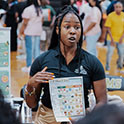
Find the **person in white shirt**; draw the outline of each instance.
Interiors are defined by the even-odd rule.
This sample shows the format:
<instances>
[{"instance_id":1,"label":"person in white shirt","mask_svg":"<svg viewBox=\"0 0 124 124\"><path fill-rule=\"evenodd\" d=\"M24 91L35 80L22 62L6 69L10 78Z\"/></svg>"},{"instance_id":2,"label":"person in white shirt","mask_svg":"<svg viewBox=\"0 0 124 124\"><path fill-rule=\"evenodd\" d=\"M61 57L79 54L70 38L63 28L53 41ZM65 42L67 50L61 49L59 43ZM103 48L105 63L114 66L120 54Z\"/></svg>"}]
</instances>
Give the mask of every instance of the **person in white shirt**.
<instances>
[{"instance_id":1,"label":"person in white shirt","mask_svg":"<svg viewBox=\"0 0 124 124\"><path fill-rule=\"evenodd\" d=\"M97 0L89 0L89 5L91 6L91 10L90 11L86 17L84 21L84 31L83 33L86 38L87 45L86 46L87 51L92 54L96 56L97 56L97 53L96 44L101 34L101 29L100 25L102 16L101 9L99 3L99 1Z\"/></svg>"},{"instance_id":2,"label":"person in white shirt","mask_svg":"<svg viewBox=\"0 0 124 124\"><path fill-rule=\"evenodd\" d=\"M40 38L42 31L43 16L41 6L41 1L39 0L33 0L32 4L24 9L23 14L22 12L23 23L18 37L21 38L22 35L25 35L25 39L26 51L26 65L27 67L22 68L22 71L28 72L30 69L30 67L32 63L32 59L34 59L38 56L40 55Z\"/></svg>"}]
</instances>

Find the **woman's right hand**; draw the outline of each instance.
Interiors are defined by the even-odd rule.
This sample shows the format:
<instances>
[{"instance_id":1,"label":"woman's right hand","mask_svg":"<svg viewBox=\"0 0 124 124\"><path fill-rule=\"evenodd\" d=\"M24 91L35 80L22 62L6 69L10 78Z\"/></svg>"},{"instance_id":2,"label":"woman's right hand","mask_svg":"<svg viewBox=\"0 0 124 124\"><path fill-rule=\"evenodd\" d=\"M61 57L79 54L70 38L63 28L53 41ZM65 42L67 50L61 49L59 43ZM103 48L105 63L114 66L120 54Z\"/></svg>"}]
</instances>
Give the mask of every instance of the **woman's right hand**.
<instances>
[{"instance_id":1,"label":"woman's right hand","mask_svg":"<svg viewBox=\"0 0 124 124\"><path fill-rule=\"evenodd\" d=\"M54 79L55 75L54 77L54 73L46 72L47 68L46 66L42 71L35 74L34 76L29 79L28 84L29 85L33 87L37 87L38 84L43 83L49 83L49 79L50 80Z\"/></svg>"}]
</instances>

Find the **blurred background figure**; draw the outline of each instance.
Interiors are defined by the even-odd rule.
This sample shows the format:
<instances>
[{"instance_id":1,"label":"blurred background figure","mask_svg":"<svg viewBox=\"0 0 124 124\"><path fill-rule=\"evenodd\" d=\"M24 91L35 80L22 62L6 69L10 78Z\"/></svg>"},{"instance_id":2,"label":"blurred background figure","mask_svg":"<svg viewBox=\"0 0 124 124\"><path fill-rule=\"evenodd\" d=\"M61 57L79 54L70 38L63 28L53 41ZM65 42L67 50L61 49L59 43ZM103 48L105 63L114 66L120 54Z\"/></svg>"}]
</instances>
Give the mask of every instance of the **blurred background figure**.
<instances>
[{"instance_id":1,"label":"blurred background figure","mask_svg":"<svg viewBox=\"0 0 124 124\"><path fill-rule=\"evenodd\" d=\"M114 11L114 4L117 4L115 3L121 0L112 0L110 5L108 7L106 11L107 15Z\"/></svg>"},{"instance_id":2,"label":"blurred background figure","mask_svg":"<svg viewBox=\"0 0 124 124\"><path fill-rule=\"evenodd\" d=\"M80 6L84 3L82 2L86 0L77 0L76 5L77 3L78 10L80 10Z\"/></svg>"},{"instance_id":3,"label":"blurred background figure","mask_svg":"<svg viewBox=\"0 0 124 124\"><path fill-rule=\"evenodd\" d=\"M52 32L54 23L55 22L56 14L55 10L54 9L50 4L50 1L48 0L42 0L41 4L42 2L42 8L44 20L43 25L43 29L46 33L46 41L41 41L41 50L43 51L47 50L48 45L49 47Z\"/></svg>"},{"instance_id":4,"label":"blurred background figure","mask_svg":"<svg viewBox=\"0 0 124 124\"><path fill-rule=\"evenodd\" d=\"M0 3L0 27L3 27L4 25L5 19L6 11L8 7L8 5L7 1L1 0Z\"/></svg>"},{"instance_id":5,"label":"blurred background figure","mask_svg":"<svg viewBox=\"0 0 124 124\"><path fill-rule=\"evenodd\" d=\"M87 4L87 0L77 0L76 3L79 13L80 16L82 12L82 8L86 5L84 4Z\"/></svg>"},{"instance_id":6,"label":"blurred background figure","mask_svg":"<svg viewBox=\"0 0 124 124\"><path fill-rule=\"evenodd\" d=\"M96 56L97 56L96 44L101 34L101 29L100 25L102 16L101 8L99 4L99 1L97 0L89 0L89 4L91 8L90 11L84 21L84 31L83 33L86 38L86 44L87 42L86 48L88 52Z\"/></svg>"},{"instance_id":7,"label":"blurred background figure","mask_svg":"<svg viewBox=\"0 0 124 124\"><path fill-rule=\"evenodd\" d=\"M19 31L22 25L22 19L23 21L22 16L22 14L25 8L31 5L31 0L18 0L18 4L15 6L17 6L18 18L18 23L17 36L19 33ZM21 39L21 41L18 37L17 40L17 48L20 55L16 56L16 58L20 59L18 58L22 59L25 58L25 54L24 56L25 52L25 41Z\"/></svg>"},{"instance_id":8,"label":"blurred background figure","mask_svg":"<svg viewBox=\"0 0 124 124\"><path fill-rule=\"evenodd\" d=\"M104 25L107 18L107 10L108 6L112 3L111 2L110 0L102 0L100 3L100 4L102 11L102 33L99 39L99 42L103 43L105 47L107 44L106 38L107 34L107 33L106 29Z\"/></svg>"},{"instance_id":9,"label":"blurred background figure","mask_svg":"<svg viewBox=\"0 0 124 124\"><path fill-rule=\"evenodd\" d=\"M5 18L6 10L4 10L4 9L0 7L0 27L3 27L4 26L4 22Z\"/></svg>"},{"instance_id":10,"label":"blurred background figure","mask_svg":"<svg viewBox=\"0 0 124 124\"><path fill-rule=\"evenodd\" d=\"M85 0L82 2L82 6L81 4L79 12L81 13L79 13L82 20L83 25L84 27L84 21L90 13L91 9L91 5L90 7L88 2L87 1L89 0L85 1Z\"/></svg>"},{"instance_id":11,"label":"blurred background figure","mask_svg":"<svg viewBox=\"0 0 124 124\"><path fill-rule=\"evenodd\" d=\"M111 0L111 2L107 8L106 12L107 16L112 12L114 11L114 4L119 1L122 2L124 2L123 0ZM106 35L104 37L104 33L103 35L103 39L105 37L105 44L104 44L106 47L107 43L107 38L106 40L107 36L107 31L106 30L102 33L106 32L105 33Z\"/></svg>"},{"instance_id":12,"label":"blurred background figure","mask_svg":"<svg viewBox=\"0 0 124 124\"><path fill-rule=\"evenodd\" d=\"M122 107L120 107L114 104L110 105L106 105L108 104L104 105L94 110L83 118L76 122L75 124L124 124L124 107L120 106Z\"/></svg>"},{"instance_id":13,"label":"blurred background figure","mask_svg":"<svg viewBox=\"0 0 124 124\"><path fill-rule=\"evenodd\" d=\"M19 35L17 36L21 39L25 34L25 38L26 54L26 67L24 67L23 66L22 71L27 72L29 72L31 64L32 64L32 59L34 59L38 56L40 55L40 38L42 31L43 17L41 5L41 0L32 0L32 4L24 9L23 13L22 14L23 21L22 26L20 29Z\"/></svg>"},{"instance_id":14,"label":"blurred background figure","mask_svg":"<svg viewBox=\"0 0 124 124\"><path fill-rule=\"evenodd\" d=\"M7 1L1 0L0 0L0 24L2 24L5 22L3 22L1 23L1 20L2 18L5 14L8 7L8 5ZM2 26L4 25L0 25Z\"/></svg>"},{"instance_id":15,"label":"blurred background figure","mask_svg":"<svg viewBox=\"0 0 124 124\"><path fill-rule=\"evenodd\" d=\"M67 5L67 6L71 4L71 1L69 0L62 0L61 2L61 6L60 10L63 6Z\"/></svg>"},{"instance_id":16,"label":"blurred background figure","mask_svg":"<svg viewBox=\"0 0 124 124\"><path fill-rule=\"evenodd\" d=\"M100 4L101 6L102 12L106 14L106 11L108 7L111 3L110 0L102 0Z\"/></svg>"},{"instance_id":17,"label":"blurred background figure","mask_svg":"<svg viewBox=\"0 0 124 124\"><path fill-rule=\"evenodd\" d=\"M61 12L61 8L64 8L62 7L67 6L71 4L71 1L69 0L62 0L60 3L59 9L58 7L56 10L56 16L58 16ZM52 1L51 0L51 2L52 2Z\"/></svg>"},{"instance_id":18,"label":"blurred background figure","mask_svg":"<svg viewBox=\"0 0 124 124\"><path fill-rule=\"evenodd\" d=\"M122 3L118 1L118 2L115 3L114 6L115 11L109 14L106 22L105 25L107 28L108 34L107 41L108 51L107 49L106 67L106 71L109 71L110 70L110 66L111 58L113 54L115 46L116 46L118 55L117 65L117 69L119 69L119 71L124 71L123 68L124 51L124 13L122 11L123 7Z\"/></svg>"},{"instance_id":19,"label":"blurred background figure","mask_svg":"<svg viewBox=\"0 0 124 124\"><path fill-rule=\"evenodd\" d=\"M11 46L11 51L17 51L17 32L18 18L17 6L16 6L18 3L18 1L14 0L8 0L8 6L6 14L5 22L5 26L7 27L11 27L11 37L10 41L11 43L10 48Z\"/></svg>"},{"instance_id":20,"label":"blurred background figure","mask_svg":"<svg viewBox=\"0 0 124 124\"><path fill-rule=\"evenodd\" d=\"M76 3L77 0L70 0L70 4L74 7L78 9L78 7Z\"/></svg>"},{"instance_id":21,"label":"blurred background figure","mask_svg":"<svg viewBox=\"0 0 124 124\"><path fill-rule=\"evenodd\" d=\"M0 9L8 10L7 9L8 5L7 1L1 0L0 1Z\"/></svg>"},{"instance_id":22,"label":"blurred background figure","mask_svg":"<svg viewBox=\"0 0 124 124\"><path fill-rule=\"evenodd\" d=\"M18 14L18 23L22 22L22 13L25 8L30 5L31 0L18 0L18 4L16 5Z\"/></svg>"}]
</instances>

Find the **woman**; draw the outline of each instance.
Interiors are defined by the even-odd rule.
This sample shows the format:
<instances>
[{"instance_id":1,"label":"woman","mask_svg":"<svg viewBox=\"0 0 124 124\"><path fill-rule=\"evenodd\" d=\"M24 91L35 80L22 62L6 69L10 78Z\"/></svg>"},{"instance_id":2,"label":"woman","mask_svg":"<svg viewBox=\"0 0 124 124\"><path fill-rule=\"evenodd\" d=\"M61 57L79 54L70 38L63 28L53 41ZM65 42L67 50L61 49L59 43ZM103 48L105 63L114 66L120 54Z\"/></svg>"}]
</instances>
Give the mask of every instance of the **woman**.
<instances>
[{"instance_id":1,"label":"woman","mask_svg":"<svg viewBox=\"0 0 124 124\"><path fill-rule=\"evenodd\" d=\"M87 16L84 21L84 31L83 33L85 37L86 35L86 41L87 45L86 48L88 52L96 56L97 56L96 44L101 34L101 29L100 27L102 15L101 10L99 3L99 1L97 0L89 0L89 4L91 7L89 14Z\"/></svg>"},{"instance_id":2,"label":"woman","mask_svg":"<svg viewBox=\"0 0 124 124\"><path fill-rule=\"evenodd\" d=\"M28 72L32 63L32 58L34 59L38 56L40 55L40 38L42 31L42 27L43 19L42 10L40 6L41 6L41 1L39 0L32 0L32 4L24 9L23 14L22 12L23 23L18 37L21 39L22 35L25 35L25 39L26 53L26 67L22 68L22 71Z\"/></svg>"},{"instance_id":3,"label":"woman","mask_svg":"<svg viewBox=\"0 0 124 124\"><path fill-rule=\"evenodd\" d=\"M44 93L41 100L42 104L43 105L40 105L37 115L35 124L60 124L55 121L55 120L52 109L49 90L49 80L56 78L62 77L83 76L84 87L85 99L85 106L86 110L89 106L88 97L88 92L91 88L93 85L93 91L94 91L97 103L96 107L97 107L105 103L106 103L106 94L105 75L104 70L101 64L96 57L93 56L81 49L82 43L82 25L81 20L78 14L69 6L63 10L61 14L57 17L54 28L50 46L48 51L39 56L33 63L31 67L30 76L30 78L25 89L25 98L28 105L28 106L32 108L36 106L39 100L41 94L41 90L42 88Z\"/></svg>"}]
</instances>

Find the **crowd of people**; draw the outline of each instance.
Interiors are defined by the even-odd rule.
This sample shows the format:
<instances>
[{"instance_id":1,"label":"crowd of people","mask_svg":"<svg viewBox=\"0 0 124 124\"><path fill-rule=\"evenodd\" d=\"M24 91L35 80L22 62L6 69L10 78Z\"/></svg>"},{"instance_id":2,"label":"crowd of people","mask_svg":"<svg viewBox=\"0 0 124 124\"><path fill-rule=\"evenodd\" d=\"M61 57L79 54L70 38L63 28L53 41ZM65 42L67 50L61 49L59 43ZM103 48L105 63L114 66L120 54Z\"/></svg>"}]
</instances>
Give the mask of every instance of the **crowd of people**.
<instances>
[{"instance_id":1,"label":"crowd of people","mask_svg":"<svg viewBox=\"0 0 124 124\"><path fill-rule=\"evenodd\" d=\"M3 26L10 27L11 27L11 51L17 51L18 47L18 38L22 40L22 39L25 40L26 56L26 67L22 67L22 71L29 72L32 62L40 53L47 50L50 44L50 41L56 16L60 13L60 8L57 12L50 4L50 0L42 0L37 2L37 0L9 0L7 4L7 1L2 1L0 5L1 10L2 9L6 11L0 15L1 19L5 14L3 25ZM62 1L61 2L61 6L67 5L71 5L80 16L82 20L83 28L83 38L86 42L86 50L90 53L98 57L97 46L98 41L103 42L107 45L106 64L106 72L110 70L110 67L111 59L114 49L115 44L116 44L118 56L117 65L117 70L124 72L123 71L124 62L124 58L123 54L124 52L123 33L123 3L121 3L121 0L82 0L64 0ZM115 4L119 2L121 4L120 11L118 5L116 7ZM21 22L21 29L18 29L18 24L20 24ZM33 16L31 15L32 11L34 11L34 15ZM120 20L117 20L116 16L120 18ZM113 14L113 18L109 15ZM17 33L17 28L19 31L19 33ZM115 21L111 21L112 19L116 20ZM110 22L112 26L111 28L110 26ZM121 30L120 34L118 31L120 31ZM31 10L30 12L30 8L32 8ZM113 28L113 24L114 22L114 26ZM121 23L117 23L120 22L121 20Z\"/></svg>"},{"instance_id":2,"label":"crowd of people","mask_svg":"<svg viewBox=\"0 0 124 124\"><path fill-rule=\"evenodd\" d=\"M92 123L97 124L104 114L110 110L110 115L109 112L107 118L103 118L105 124L109 124L109 121L115 122L112 114L112 110L119 115L118 116L117 120L119 124L123 121L122 116L123 111L116 111L118 110L117 106L102 106L107 103L107 94L104 68L98 58L97 59L98 54L96 46L98 41L107 41L106 70L109 71L111 66L110 64L115 45L118 52L117 69L123 71L124 61L124 20L123 3L119 0L115 0L111 1L107 0L67 0L62 2L63 6L60 10L56 12L50 4L50 0L29 0L25 1L9 0L8 3L5 2L6 7L0 7L6 11L1 16L5 15L4 22L3 26L11 27L11 51L17 51L18 45L17 38L25 40L26 54L26 67L23 68L22 71L30 72L29 75L29 79L24 88L25 99L27 104L30 108L34 108L38 105L38 109L35 120L35 124L61 124L58 122L56 122L53 112L51 103L49 87L49 81L55 78L83 76L84 91L85 107L87 113L89 113L89 102L88 95L92 89L95 97L96 103L94 110L84 118L76 122L73 119L72 123L76 123L78 124L82 123L86 124L90 124L93 117L102 111L105 111ZM82 45L83 41L86 41L86 50L82 49ZM21 23L21 27L18 34L17 33L18 23ZM45 41L41 41L44 35L46 36ZM46 52L40 54L42 48ZM39 106L39 101L42 103ZM44 30L46 34L43 33ZM40 97L42 93L42 98Z\"/></svg>"}]
</instances>

